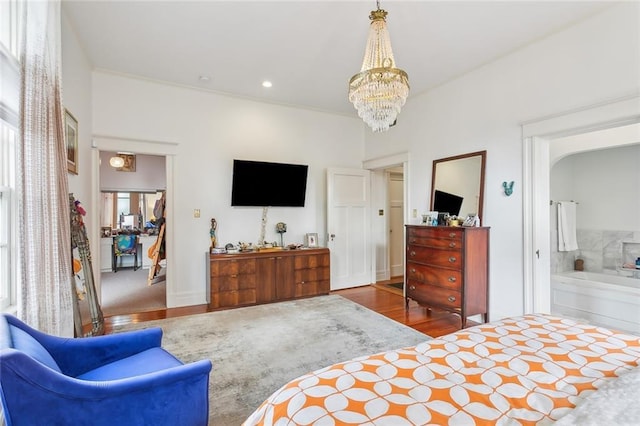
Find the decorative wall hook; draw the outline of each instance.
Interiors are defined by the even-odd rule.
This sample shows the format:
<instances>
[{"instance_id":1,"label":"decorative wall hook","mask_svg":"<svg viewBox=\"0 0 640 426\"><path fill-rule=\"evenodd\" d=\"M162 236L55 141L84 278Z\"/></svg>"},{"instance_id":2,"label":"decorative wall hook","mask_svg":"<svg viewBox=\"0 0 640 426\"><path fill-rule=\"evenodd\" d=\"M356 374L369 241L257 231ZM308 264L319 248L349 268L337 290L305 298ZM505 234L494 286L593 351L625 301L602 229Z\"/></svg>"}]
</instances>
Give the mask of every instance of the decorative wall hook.
<instances>
[{"instance_id":1,"label":"decorative wall hook","mask_svg":"<svg viewBox=\"0 0 640 426\"><path fill-rule=\"evenodd\" d=\"M514 181L512 181L509 183L508 184L505 180L502 184L502 187L503 185L505 195L508 196L512 195L513 191Z\"/></svg>"}]
</instances>

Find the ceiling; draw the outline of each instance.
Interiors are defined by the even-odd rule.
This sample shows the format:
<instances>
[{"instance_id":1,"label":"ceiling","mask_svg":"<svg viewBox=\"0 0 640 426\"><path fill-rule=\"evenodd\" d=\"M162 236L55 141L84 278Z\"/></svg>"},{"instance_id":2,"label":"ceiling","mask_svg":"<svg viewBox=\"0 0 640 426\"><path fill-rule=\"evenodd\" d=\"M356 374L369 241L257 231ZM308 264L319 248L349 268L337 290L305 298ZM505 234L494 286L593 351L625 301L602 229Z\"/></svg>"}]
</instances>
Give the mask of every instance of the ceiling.
<instances>
[{"instance_id":1,"label":"ceiling","mask_svg":"<svg viewBox=\"0 0 640 426\"><path fill-rule=\"evenodd\" d=\"M348 82L351 76L360 71L369 24L368 14L377 7L374 1L129 1L63 0L63 10L94 68L263 101L355 116L356 112L347 99ZM408 72L411 89L410 98L451 80L526 45L567 27L611 6L613 2L575 1L467 1L383 1L380 6L389 12L387 19L396 65ZM261 84L263 80L270 80L274 86L266 90Z\"/></svg>"}]
</instances>

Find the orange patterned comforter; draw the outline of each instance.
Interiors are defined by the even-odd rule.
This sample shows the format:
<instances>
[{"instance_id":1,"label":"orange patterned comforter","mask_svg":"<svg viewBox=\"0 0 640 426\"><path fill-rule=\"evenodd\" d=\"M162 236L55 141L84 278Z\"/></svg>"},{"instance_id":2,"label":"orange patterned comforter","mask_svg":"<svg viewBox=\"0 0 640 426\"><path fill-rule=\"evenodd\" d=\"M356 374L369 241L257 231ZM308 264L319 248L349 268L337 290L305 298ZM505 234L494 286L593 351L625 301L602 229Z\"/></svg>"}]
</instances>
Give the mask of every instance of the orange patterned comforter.
<instances>
[{"instance_id":1,"label":"orange patterned comforter","mask_svg":"<svg viewBox=\"0 0 640 426\"><path fill-rule=\"evenodd\" d=\"M274 393L245 421L244 425L394 425L541 425L553 423L572 410L582 399L608 381L638 367L640 360L640 337L628 335L567 319L545 315L527 315L473 327L411 347L358 358L330 366L293 380Z\"/></svg>"}]
</instances>

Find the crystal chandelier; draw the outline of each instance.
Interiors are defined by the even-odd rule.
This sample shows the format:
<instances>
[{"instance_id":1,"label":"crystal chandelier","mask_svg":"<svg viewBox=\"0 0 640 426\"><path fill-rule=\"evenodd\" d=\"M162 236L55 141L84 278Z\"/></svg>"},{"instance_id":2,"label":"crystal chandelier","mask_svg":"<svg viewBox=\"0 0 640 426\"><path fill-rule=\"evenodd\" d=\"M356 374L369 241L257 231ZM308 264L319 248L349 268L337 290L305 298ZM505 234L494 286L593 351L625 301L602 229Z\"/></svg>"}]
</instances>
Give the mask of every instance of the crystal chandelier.
<instances>
[{"instance_id":1,"label":"crystal chandelier","mask_svg":"<svg viewBox=\"0 0 640 426\"><path fill-rule=\"evenodd\" d=\"M381 9L377 0L377 10L371 12L369 17L371 22L366 49L361 71L350 79L349 86L349 100L357 110L359 115L375 132L386 131L396 120L397 116L405 102L409 91L408 76L406 72L394 67L394 60L388 31L386 25L386 11Z\"/></svg>"}]
</instances>

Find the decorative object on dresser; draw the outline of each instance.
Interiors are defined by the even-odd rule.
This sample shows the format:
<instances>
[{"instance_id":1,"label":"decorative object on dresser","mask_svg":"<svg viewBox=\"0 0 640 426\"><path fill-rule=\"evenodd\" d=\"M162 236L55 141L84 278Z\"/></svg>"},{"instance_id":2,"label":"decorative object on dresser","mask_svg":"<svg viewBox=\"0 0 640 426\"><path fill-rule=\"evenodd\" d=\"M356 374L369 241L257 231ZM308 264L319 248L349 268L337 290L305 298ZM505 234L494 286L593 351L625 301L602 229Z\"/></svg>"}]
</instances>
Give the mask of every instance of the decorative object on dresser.
<instances>
[{"instance_id":1,"label":"decorative object on dresser","mask_svg":"<svg viewBox=\"0 0 640 426\"><path fill-rule=\"evenodd\" d=\"M318 247L318 234L316 233L307 233L305 236L305 247L314 248Z\"/></svg>"},{"instance_id":2,"label":"decorative object on dresser","mask_svg":"<svg viewBox=\"0 0 640 426\"><path fill-rule=\"evenodd\" d=\"M300 250L280 250L276 252L264 252L256 251L234 254L214 254L209 256L209 306L213 309L259 304L330 293L330 259L329 250L325 248Z\"/></svg>"},{"instance_id":3,"label":"decorative object on dresser","mask_svg":"<svg viewBox=\"0 0 640 426\"><path fill-rule=\"evenodd\" d=\"M411 298L424 307L442 309L454 312L461 316L461 328L465 328L468 316L482 314L484 322L488 322L489 250L489 227L433 227L417 225L406 225L406 274L405 297L406 305Z\"/></svg>"}]
</instances>

